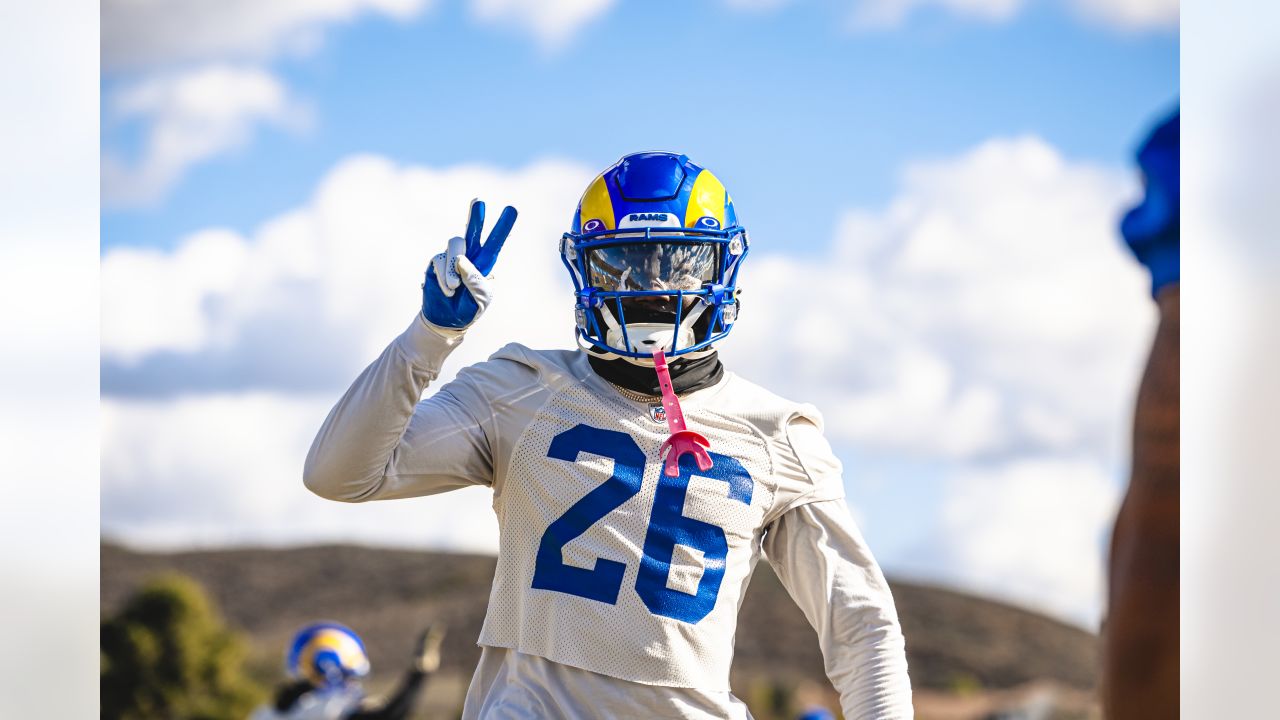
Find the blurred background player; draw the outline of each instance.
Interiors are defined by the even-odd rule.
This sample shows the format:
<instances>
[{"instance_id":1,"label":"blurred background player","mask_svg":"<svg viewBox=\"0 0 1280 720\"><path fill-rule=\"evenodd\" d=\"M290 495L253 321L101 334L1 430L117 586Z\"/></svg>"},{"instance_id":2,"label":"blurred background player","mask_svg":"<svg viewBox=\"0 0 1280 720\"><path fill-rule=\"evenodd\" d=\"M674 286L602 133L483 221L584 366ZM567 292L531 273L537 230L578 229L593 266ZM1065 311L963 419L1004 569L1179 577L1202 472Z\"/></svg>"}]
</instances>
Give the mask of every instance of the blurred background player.
<instances>
[{"instance_id":1,"label":"blurred background player","mask_svg":"<svg viewBox=\"0 0 1280 720\"><path fill-rule=\"evenodd\" d=\"M1180 239L1180 139L1178 110L1157 126L1140 148L1137 159L1145 181L1145 198L1121 220L1121 234L1139 261L1151 271L1153 296L1159 309L1159 323L1148 363L1139 388L1135 413L1131 480L1116 520L1110 554L1108 611L1104 634L1103 706L1107 718L1177 718L1179 711L1179 322Z\"/></svg>"},{"instance_id":2,"label":"blurred background player","mask_svg":"<svg viewBox=\"0 0 1280 720\"><path fill-rule=\"evenodd\" d=\"M432 626L422 633L415 647L411 665L397 690L382 704L376 705L366 701L361 679L369 673L370 664L361 640L351 629L336 623L326 622L309 625L297 633L286 656L286 667L293 681L281 687L272 703L256 710L249 720L403 720L409 717L431 673L438 669L444 630L439 626Z\"/></svg>"},{"instance_id":3,"label":"blurred background player","mask_svg":"<svg viewBox=\"0 0 1280 720\"><path fill-rule=\"evenodd\" d=\"M764 554L817 633L826 668L847 717L896 720L913 716L904 643L891 591L845 504L841 465L825 439L816 407L783 399L723 368L714 345L728 335L738 315L737 278L749 244L724 184L681 154L655 152L627 155L593 179L558 247L573 284L578 350L536 350L511 342L422 402L422 393L492 299L491 272L517 214L507 207L483 244L484 204L473 201L465 238L453 238L427 268L422 308L410 325L356 380L327 418L307 455L305 485L324 498L350 502L422 496L475 485L491 487L500 528L498 562L480 642L482 653L464 705L463 718L598 717L750 718L748 708L730 690L729 677L739 605L756 563ZM662 455L684 418L710 445L705 457ZM662 355L670 356L669 377L659 381Z\"/></svg>"}]
</instances>

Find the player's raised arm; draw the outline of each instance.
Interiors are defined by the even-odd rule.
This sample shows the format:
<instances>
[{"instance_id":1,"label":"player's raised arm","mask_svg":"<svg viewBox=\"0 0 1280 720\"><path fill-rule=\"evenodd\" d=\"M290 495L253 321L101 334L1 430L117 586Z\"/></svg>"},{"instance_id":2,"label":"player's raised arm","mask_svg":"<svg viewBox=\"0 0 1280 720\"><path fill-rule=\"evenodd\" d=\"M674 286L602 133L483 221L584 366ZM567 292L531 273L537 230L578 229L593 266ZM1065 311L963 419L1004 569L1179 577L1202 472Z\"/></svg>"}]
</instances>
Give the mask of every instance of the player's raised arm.
<instances>
[{"instance_id":1,"label":"player's raised arm","mask_svg":"<svg viewBox=\"0 0 1280 720\"><path fill-rule=\"evenodd\" d=\"M1159 310L1159 324L1138 393L1135 411L1131 479L1114 527L1110 557L1108 615L1103 635L1103 669L1102 698L1106 718L1177 718L1179 695L1179 557L1180 467L1179 463L1180 191L1180 115L1176 112L1153 131L1137 155L1147 185L1144 200L1124 216L1120 232L1137 259L1151 272L1152 292Z\"/></svg>"},{"instance_id":2,"label":"player's raised arm","mask_svg":"<svg viewBox=\"0 0 1280 720\"><path fill-rule=\"evenodd\" d=\"M791 422L788 437L796 465L808 478L814 490L793 502L768 528L763 547L778 577L817 633L827 675L840 695L844 717L901 720L913 717L912 697L905 654L905 645L892 595L881 569L852 519L843 497L841 467L817 426L803 419Z\"/></svg>"},{"instance_id":3,"label":"player's raised arm","mask_svg":"<svg viewBox=\"0 0 1280 720\"><path fill-rule=\"evenodd\" d=\"M313 442L304 467L304 484L324 498L352 502L430 494L464 486L491 482L492 471L491 453L482 424L468 403L478 379L465 375L424 402L418 403L424 388L439 375L442 364L492 300L491 271L517 216L514 208L506 207L484 244L480 241L484 222L484 203L472 201L466 235L449 240L447 251L435 256L426 270L422 308L408 328L357 378L330 413Z\"/></svg>"}]
</instances>

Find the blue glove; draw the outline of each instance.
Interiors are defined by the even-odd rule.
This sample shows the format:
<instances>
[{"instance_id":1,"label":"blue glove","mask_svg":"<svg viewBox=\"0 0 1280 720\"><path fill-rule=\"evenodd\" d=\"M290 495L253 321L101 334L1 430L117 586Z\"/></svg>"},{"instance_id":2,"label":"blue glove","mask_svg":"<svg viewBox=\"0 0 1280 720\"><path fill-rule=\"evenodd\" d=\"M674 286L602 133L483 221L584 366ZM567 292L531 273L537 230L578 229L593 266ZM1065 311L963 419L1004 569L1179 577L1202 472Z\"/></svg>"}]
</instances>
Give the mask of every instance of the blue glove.
<instances>
[{"instance_id":1,"label":"blue glove","mask_svg":"<svg viewBox=\"0 0 1280 720\"><path fill-rule=\"evenodd\" d=\"M1154 297L1164 286L1180 281L1180 110L1175 110L1172 116L1155 128L1138 152L1137 159L1145 180L1145 196L1142 202L1127 213L1121 221L1121 232L1126 242L1138 260L1151 271L1152 279L1152 293Z\"/></svg>"},{"instance_id":2,"label":"blue glove","mask_svg":"<svg viewBox=\"0 0 1280 720\"><path fill-rule=\"evenodd\" d=\"M458 329L466 328L474 322L488 305L492 297L490 273L517 217L517 211L511 206L506 207L482 246L480 238L484 223L485 206L482 201L472 200L465 238L455 237L450 239L447 251L436 255L427 269L423 287L423 315L428 322L439 327Z\"/></svg>"}]
</instances>

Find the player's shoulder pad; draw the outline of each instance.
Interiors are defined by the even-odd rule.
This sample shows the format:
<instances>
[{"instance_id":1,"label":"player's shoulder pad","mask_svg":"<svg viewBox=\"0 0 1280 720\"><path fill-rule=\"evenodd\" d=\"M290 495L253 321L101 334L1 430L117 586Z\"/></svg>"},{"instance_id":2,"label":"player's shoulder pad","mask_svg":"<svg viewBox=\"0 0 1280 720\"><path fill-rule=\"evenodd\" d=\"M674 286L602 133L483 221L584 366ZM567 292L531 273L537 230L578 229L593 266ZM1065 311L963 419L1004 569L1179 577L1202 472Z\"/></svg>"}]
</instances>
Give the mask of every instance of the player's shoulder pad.
<instances>
[{"instance_id":1,"label":"player's shoulder pad","mask_svg":"<svg viewBox=\"0 0 1280 720\"><path fill-rule=\"evenodd\" d=\"M771 442L778 465L775 469L779 483L779 507L788 507L798 502L843 497L842 466L824 435L824 418L813 404L791 401L734 374L732 384L724 389L729 403L723 408L754 426Z\"/></svg>"},{"instance_id":2,"label":"player's shoulder pad","mask_svg":"<svg viewBox=\"0 0 1280 720\"><path fill-rule=\"evenodd\" d=\"M797 413L790 418L785 431L788 443L806 474L814 483L839 482L843 472L842 464L835 454L824 434L821 416L813 406L807 405L812 413Z\"/></svg>"},{"instance_id":3,"label":"player's shoulder pad","mask_svg":"<svg viewBox=\"0 0 1280 720\"><path fill-rule=\"evenodd\" d=\"M822 415L814 405L787 399L735 374L731 374L728 384L720 395L724 400L718 404L724 410L754 425L767 437L783 437L788 427L797 419L802 419L813 425L821 433L824 426Z\"/></svg>"},{"instance_id":4,"label":"player's shoulder pad","mask_svg":"<svg viewBox=\"0 0 1280 720\"><path fill-rule=\"evenodd\" d=\"M576 383L578 379L574 364L578 351L566 350L535 350L515 341L504 346L490 356L489 362L499 362L503 361L516 364L535 376L538 382L550 388L557 389L567 384Z\"/></svg>"}]
</instances>

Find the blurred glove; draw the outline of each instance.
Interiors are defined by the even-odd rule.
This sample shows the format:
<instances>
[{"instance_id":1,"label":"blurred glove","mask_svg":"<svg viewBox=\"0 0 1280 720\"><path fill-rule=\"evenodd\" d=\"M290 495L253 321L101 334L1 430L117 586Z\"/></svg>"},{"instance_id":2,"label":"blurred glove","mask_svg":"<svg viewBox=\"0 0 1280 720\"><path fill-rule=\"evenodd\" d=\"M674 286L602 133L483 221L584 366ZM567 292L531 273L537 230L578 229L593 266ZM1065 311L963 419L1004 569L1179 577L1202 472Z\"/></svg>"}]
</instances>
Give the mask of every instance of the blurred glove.
<instances>
[{"instance_id":1,"label":"blurred glove","mask_svg":"<svg viewBox=\"0 0 1280 720\"><path fill-rule=\"evenodd\" d=\"M511 206L506 207L482 246L480 238L484 223L485 205L482 201L472 200L465 238L455 237L449 240L446 252L435 255L427 269L423 287L423 315L428 322L442 328L462 329L472 324L486 308L492 297L490 273L517 217L517 211Z\"/></svg>"},{"instance_id":2,"label":"blurred glove","mask_svg":"<svg viewBox=\"0 0 1280 720\"><path fill-rule=\"evenodd\" d=\"M440 624L432 624L419 637L414 653L414 666L419 672L431 673L438 669L441 662L441 646L446 633L446 628Z\"/></svg>"},{"instance_id":3,"label":"blurred glove","mask_svg":"<svg viewBox=\"0 0 1280 720\"><path fill-rule=\"evenodd\" d=\"M1180 110L1175 110L1172 116L1156 127L1138 151L1137 160L1145 180L1145 196L1142 202L1127 213L1121 221L1121 233L1135 256L1151 272L1153 297L1165 286L1180 281Z\"/></svg>"}]
</instances>

